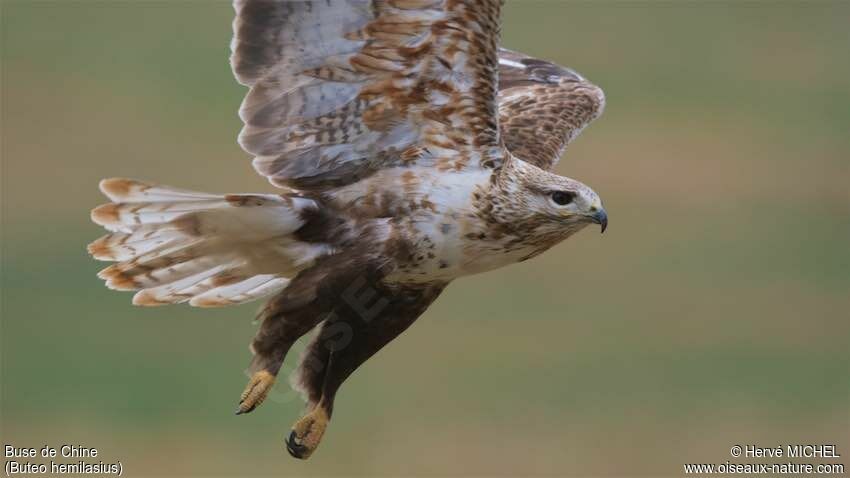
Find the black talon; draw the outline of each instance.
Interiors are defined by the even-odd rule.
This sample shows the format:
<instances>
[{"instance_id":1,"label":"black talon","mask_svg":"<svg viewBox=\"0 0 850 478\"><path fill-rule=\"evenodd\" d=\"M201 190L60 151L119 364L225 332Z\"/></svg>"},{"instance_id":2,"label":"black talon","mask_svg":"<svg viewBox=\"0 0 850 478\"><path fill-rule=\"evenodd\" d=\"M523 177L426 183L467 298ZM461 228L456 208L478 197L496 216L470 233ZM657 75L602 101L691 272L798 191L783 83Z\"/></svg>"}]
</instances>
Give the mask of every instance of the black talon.
<instances>
[{"instance_id":1,"label":"black talon","mask_svg":"<svg viewBox=\"0 0 850 478\"><path fill-rule=\"evenodd\" d=\"M254 410L256 406L243 410L240 405L244 402L240 401L235 412L235 415L239 415L249 413Z\"/></svg>"},{"instance_id":2,"label":"black talon","mask_svg":"<svg viewBox=\"0 0 850 478\"><path fill-rule=\"evenodd\" d=\"M303 445L297 444L295 441L296 436L296 432L293 430L285 441L287 450L291 456L300 459L305 459L305 452L307 452L307 447Z\"/></svg>"}]
</instances>

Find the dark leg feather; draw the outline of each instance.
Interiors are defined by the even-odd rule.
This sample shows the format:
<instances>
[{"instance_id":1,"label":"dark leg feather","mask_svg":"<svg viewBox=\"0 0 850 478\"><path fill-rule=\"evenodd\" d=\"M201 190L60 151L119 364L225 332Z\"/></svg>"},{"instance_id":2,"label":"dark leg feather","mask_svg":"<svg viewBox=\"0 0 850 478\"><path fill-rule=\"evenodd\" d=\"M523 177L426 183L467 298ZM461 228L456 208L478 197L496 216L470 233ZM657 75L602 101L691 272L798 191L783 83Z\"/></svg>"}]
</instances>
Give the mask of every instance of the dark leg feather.
<instances>
[{"instance_id":1,"label":"dark leg feather","mask_svg":"<svg viewBox=\"0 0 850 478\"><path fill-rule=\"evenodd\" d=\"M250 412L262 403L273 386L284 359L294 342L328 317L334 304L328 301L322 291L324 279L329 275L333 264L327 260L297 275L286 289L269 301L259 315L261 326L252 342L251 347L254 357L249 368L250 380L242 394L236 413L241 414Z\"/></svg>"},{"instance_id":2,"label":"dark leg feather","mask_svg":"<svg viewBox=\"0 0 850 478\"><path fill-rule=\"evenodd\" d=\"M328 319L346 293L348 285L358 277L378 278L377 269L369 266L370 256L361 249L351 248L344 252L322 258L314 265L298 274L284 290L268 302L260 314L261 326L251 345L254 356L249 370L250 380L242 394L236 413L240 414L252 411L263 402L273 386L284 359L294 342L324 320ZM317 225L320 229L337 226L326 218L312 217L307 225ZM309 242L310 237L302 237Z\"/></svg>"},{"instance_id":3,"label":"dark leg feather","mask_svg":"<svg viewBox=\"0 0 850 478\"><path fill-rule=\"evenodd\" d=\"M340 386L360 365L409 327L437 297L445 284L414 287L388 288L364 274L355 278L343 292L335 310L322 325L319 332L309 345L299 368L297 386L302 389L308 400L308 413L294 425L287 442L287 450L297 458L308 458L318 445L333 411L334 398Z\"/></svg>"},{"instance_id":4,"label":"dark leg feather","mask_svg":"<svg viewBox=\"0 0 850 478\"><path fill-rule=\"evenodd\" d=\"M315 325L323 320L323 310L316 304L310 303L299 309L293 310L283 310L279 302L285 299L286 293L270 301L261 313L262 324L251 345L254 357L249 368L250 377L249 382L242 394L235 414L250 413L263 402L273 386L277 375L288 352L296 340L311 330Z\"/></svg>"}]
</instances>

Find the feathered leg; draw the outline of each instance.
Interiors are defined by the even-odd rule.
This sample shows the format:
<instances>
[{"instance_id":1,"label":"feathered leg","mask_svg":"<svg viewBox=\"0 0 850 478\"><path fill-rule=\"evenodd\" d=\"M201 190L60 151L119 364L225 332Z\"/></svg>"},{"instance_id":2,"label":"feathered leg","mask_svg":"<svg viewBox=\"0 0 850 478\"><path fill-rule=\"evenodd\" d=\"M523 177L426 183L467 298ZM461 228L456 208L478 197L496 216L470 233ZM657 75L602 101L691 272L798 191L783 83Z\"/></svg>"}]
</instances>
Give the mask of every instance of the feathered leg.
<instances>
[{"instance_id":1,"label":"feathered leg","mask_svg":"<svg viewBox=\"0 0 850 478\"><path fill-rule=\"evenodd\" d=\"M264 401L274 384L278 373L288 352L295 341L325 319L333 308L333 304L322 299L319 289L328 272L326 264L320 263L312 268L302 272L291 282L287 288L268 302L259 315L261 326L250 346L254 356L249 369L251 376L247 385L240 398L236 414L241 414L251 412Z\"/></svg>"},{"instance_id":2,"label":"feathered leg","mask_svg":"<svg viewBox=\"0 0 850 478\"><path fill-rule=\"evenodd\" d=\"M330 316L353 277L372 269L363 262L366 255L360 250L352 248L337 254L321 258L311 267L300 272L283 291L269 301L259 315L261 326L250 346L254 356L249 369L251 377L240 398L236 414L249 413L263 402L274 385L276 377L287 354L294 342ZM295 234L301 240L309 242L309 232L300 230ZM318 237L328 237L327 231L319 231ZM317 221L320 227L327 221Z\"/></svg>"},{"instance_id":3,"label":"feathered leg","mask_svg":"<svg viewBox=\"0 0 850 478\"><path fill-rule=\"evenodd\" d=\"M326 311L314 302L293 310L285 306L288 297L285 292L269 301L260 314L261 326L251 345L254 357L249 368L250 379L240 398L236 411L237 415L251 412L263 402L274 385L277 375L288 352L296 340L304 335L325 318Z\"/></svg>"},{"instance_id":4,"label":"feathered leg","mask_svg":"<svg viewBox=\"0 0 850 478\"><path fill-rule=\"evenodd\" d=\"M333 412L334 398L339 387L360 365L409 327L437 297L444 287L444 284L413 288L409 287L392 289L361 279L355 281L347 294L343 293L342 303L321 326L320 331L309 345L299 368L296 387L303 389L308 402L308 412L294 424L286 443L289 453L296 458L306 459L314 452L321 440Z\"/></svg>"}]
</instances>

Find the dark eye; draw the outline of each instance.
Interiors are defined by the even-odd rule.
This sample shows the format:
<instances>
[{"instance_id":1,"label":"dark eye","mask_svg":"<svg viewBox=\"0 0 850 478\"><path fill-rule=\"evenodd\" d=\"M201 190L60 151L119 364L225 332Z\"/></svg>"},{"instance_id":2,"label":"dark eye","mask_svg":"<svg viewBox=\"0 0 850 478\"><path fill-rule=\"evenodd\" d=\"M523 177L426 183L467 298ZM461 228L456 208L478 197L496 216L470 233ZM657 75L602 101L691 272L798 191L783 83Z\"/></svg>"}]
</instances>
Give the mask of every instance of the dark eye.
<instances>
[{"instance_id":1,"label":"dark eye","mask_svg":"<svg viewBox=\"0 0 850 478\"><path fill-rule=\"evenodd\" d=\"M571 192L563 191L555 191L551 193L552 200L558 205L562 206L570 204L575 198L575 194Z\"/></svg>"}]
</instances>

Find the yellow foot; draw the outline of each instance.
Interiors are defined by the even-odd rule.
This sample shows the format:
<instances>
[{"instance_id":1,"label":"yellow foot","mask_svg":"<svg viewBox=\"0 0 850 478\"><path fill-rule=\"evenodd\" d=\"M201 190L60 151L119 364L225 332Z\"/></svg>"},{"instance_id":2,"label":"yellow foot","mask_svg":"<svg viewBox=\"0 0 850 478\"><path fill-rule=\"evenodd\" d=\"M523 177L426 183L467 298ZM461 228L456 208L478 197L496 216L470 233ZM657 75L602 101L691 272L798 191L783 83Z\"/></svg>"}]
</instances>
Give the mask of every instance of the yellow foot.
<instances>
[{"instance_id":1,"label":"yellow foot","mask_svg":"<svg viewBox=\"0 0 850 478\"><path fill-rule=\"evenodd\" d=\"M308 459L318 446L328 425L329 417L323 407L320 405L314 408L311 412L300 419L293 425L292 430L286 442L287 450L293 457L301 459Z\"/></svg>"},{"instance_id":2,"label":"yellow foot","mask_svg":"<svg viewBox=\"0 0 850 478\"><path fill-rule=\"evenodd\" d=\"M248 384L242 394L236 412L237 415L251 412L264 401L275 382L275 376L264 370L253 373Z\"/></svg>"}]
</instances>

